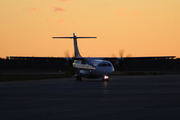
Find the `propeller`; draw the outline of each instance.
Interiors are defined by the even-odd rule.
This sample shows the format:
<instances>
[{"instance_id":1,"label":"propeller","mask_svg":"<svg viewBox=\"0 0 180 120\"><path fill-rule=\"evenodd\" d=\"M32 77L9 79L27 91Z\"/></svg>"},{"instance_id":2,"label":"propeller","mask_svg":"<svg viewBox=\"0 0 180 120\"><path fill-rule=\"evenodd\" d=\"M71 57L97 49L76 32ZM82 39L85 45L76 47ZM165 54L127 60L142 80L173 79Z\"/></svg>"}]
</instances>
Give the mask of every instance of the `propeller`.
<instances>
[{"instance_id":1,"label":"propeller","mask_svg":"<svg viewBox=\"0 0 180 120\"><path fill-rule=\"evenodd\" d=\"M130 52L127 56L126 54L126 57L124 57L124 51L126 50L123 49L119 50L119 57L117 57L116 65L117 64L120 66L124 66L125 64L124 58L130 57L132 57L132 54ZM116 57L116 55L114 54L112 54L112 57Z\"/></svg>"},{"instance_id":2,"label":"propeller","mask_svg":"<svg viewBox=\"0 0 180 120\"><path fill-rule=\"evenodd\" d=\"M66 62L66 65L71 66L72 66L72 64L74 61L72 58L71 56L70 58L69 51L70 50L66 50L64 53ZM72 56L74 57L74 53Z\"/></svg>"}]
</instances>

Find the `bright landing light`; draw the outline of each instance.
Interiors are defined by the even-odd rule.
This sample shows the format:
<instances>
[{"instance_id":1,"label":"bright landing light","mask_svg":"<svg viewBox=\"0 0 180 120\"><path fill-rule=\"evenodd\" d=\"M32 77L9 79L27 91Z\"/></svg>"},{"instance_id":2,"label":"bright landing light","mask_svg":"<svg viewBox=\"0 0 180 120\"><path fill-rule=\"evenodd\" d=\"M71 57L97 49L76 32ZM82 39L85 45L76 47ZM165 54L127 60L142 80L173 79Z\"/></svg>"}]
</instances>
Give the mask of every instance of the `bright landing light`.
<instances>
[{"instance_id":1,"label":"bright landing light","mask_svg":"<svg viewBox=\"0 0 180 120\"><path fill-rule=\"evenodd\" d=\"M104 78L105 79L109 79L109 76L105 75Z\"/></svg>"}]
</instances>

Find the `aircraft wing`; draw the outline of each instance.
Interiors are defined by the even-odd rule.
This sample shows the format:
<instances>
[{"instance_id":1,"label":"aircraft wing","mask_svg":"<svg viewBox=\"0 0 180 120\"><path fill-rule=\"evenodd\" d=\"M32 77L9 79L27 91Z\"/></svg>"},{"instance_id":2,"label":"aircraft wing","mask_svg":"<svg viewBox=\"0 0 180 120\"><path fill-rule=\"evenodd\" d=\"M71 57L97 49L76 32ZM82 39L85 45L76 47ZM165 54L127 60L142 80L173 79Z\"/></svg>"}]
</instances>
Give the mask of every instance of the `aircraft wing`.
<instances>
[{"instance_id":1,"label":"aircraft wing","mask_svg":"<svg viewBox=\"0 0 180 120\"><path fill-rule=\"evenodd\" d=\"M122 59L126 60L137 59L173 59L177 57L175 56L150 56L146 57L121 57L123 58L119 57L105 57L102 59L107 60L113 60Z\"/></svg>"}]
</instances>

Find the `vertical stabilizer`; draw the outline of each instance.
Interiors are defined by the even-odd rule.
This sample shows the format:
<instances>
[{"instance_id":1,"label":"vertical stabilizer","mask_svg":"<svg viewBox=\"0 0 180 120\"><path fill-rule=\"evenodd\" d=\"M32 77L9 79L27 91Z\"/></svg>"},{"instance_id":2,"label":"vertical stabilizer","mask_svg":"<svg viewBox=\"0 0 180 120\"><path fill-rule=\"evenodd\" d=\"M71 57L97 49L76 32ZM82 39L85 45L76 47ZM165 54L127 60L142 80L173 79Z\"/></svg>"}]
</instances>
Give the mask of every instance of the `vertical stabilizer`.
<instances>
[{"instance_id":1,"label":"vertical stabilizer","mask_svg":"<svg viewBox=\"0 0 180 120\"><path fill-rule=\"evenodd\" d=\"M73 33L73 37L56 37L52 37L53 39L58 38L68 38L72 39L73 38L74 42L74 49L75 57L77 58L81 58L83 56L81 56L78 48L77 39L80 38L97 38L95 37L76 37L75 33Z\"/></svg>"},{"instance_id":2,"label":"vertical stabilizer","mask_svg":"<svg viewBox=\"0 0 180 120\"><path fill-rule=\"evenodd\" d=\"M77 38L74 32L73 34L74 45L74 49L75 57L80 58L82 57L80 54L78 47L77 40Z\"/></svg>"}]
</instances>

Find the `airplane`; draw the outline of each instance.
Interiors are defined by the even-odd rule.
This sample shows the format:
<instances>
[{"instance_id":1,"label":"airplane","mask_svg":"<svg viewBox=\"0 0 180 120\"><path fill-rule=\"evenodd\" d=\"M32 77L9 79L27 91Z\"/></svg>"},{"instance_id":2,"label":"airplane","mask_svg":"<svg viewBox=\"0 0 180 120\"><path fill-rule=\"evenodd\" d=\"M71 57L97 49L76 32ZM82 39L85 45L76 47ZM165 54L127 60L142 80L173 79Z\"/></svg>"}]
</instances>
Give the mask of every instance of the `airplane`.
<instances>
[{"instance_id":1,"label":"airplane","mask_svg":"<svg viewBox=\"0 0 180 120\"><path fill-rule=\"evenodd\" d=\"M83 58L80 53L79 50L77 42L77 39L82 38L97 38L95 37L77 37L74 32L73 35L73 37L51 37L54 39L59 38L63 39L70 38L68 39L73 39L74 43L74 49L75 57L72 59L74 60L72 65L75 71L75 73L74 78L75 76L77 81L81 81L82 79L82 77L87 78L97 79L98 78L102 78L103 81L108 81L110 76L113 74L114 70L115 70L113 65L110 61L104 60L102 59L104 58Z\"/></svg>"}]
</instances>

